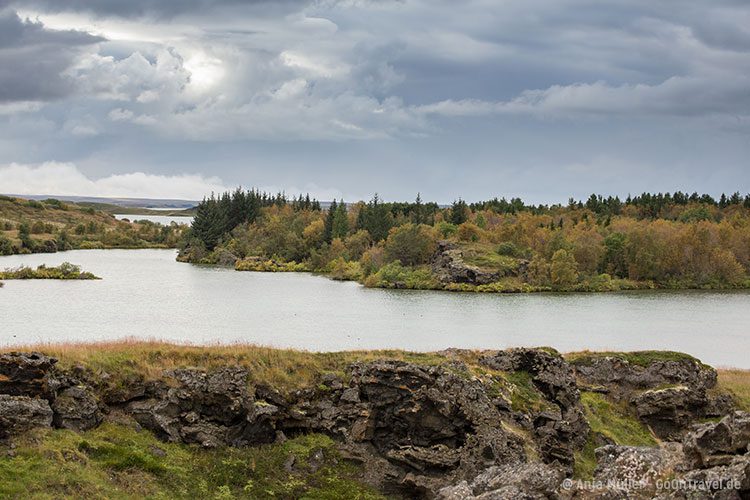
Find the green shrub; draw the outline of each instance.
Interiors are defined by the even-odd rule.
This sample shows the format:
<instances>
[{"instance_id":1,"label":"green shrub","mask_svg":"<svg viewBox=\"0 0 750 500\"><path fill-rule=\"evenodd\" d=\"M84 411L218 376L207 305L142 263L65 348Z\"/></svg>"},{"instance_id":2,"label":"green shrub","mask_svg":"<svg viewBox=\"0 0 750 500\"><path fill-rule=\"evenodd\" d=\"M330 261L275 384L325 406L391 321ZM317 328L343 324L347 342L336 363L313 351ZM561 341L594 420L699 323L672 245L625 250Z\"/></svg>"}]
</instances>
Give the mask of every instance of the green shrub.
<instances>
[{"instance_id":1,"label":"green shrub","mask_svg":"<svg viewBox=\"0 0 750 500\"><path fill-rule=\"evenodd\" d=\"M430 226L407 223L391 229L385 244L385 250L388 260L397 260L402 264L407 266L412 265L418 265L428 262L435 251L437 246L435 231Z\"/></svg>"}]
</instances>

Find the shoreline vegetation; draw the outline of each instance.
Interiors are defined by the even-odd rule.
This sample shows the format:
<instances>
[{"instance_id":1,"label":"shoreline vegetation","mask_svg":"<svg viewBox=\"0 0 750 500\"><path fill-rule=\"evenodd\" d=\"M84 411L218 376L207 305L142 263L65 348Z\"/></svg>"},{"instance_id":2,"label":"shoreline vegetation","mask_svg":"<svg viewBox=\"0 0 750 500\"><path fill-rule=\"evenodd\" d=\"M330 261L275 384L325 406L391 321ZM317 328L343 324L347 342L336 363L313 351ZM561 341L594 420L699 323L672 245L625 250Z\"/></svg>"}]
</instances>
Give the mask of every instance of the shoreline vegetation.
<instances>
[{"instance_id":1,"label":"shoreline vegetation","mask_svg":"<svg viewBox=\"0 0 750 500\"><path fill-rule=\"evenodd\" d=\"M680 440L690 445L694 425L735 428L750 408L750 371L711 368L690 355L669 351L559 353L551 348L519 348L502 351L449 349L437 352L378 351L312 352L245 345L186 346L159 342L120 341L91 344L40 345L0 349L1 411L10 424L0 445L0 497L54 496L62 498L290 498L330 499L435 498L460 498L446 494L467 478L500 467L495 485L516 484L520 491L538 491L521 477L547 477L552 483L548 490L555 493L564 477L591 481L607 470L611 477L630 478L648 468L621 470L606 461L607 451L640 454L657 465L648 474L667 478L679 474L734 472L690 462L680 469L669 453ZM733 450L734 456L717 455L717 459L746 459ZM644 488L651 486L655 477L648 476Z\"/></svg>"},{"instance_id":2,"label":"shoreline vegetation","mask_svg":"<svg viewBox=\"0 0 750 500\"><path fill-rule=\"evenodd\" d=\"M0 256L5 255L41 253L54 253L60 251L79 249L131 249L154 248L176 248L186 227L175 224L166 226L143 220L126 221L116 220L114 215L102 211L96 208L97 204L78 204L52 199L39 201L8 197L0 195Z\"/></svg>"},{"instance_id":3,"label":"shoreline vegetation","mask_svg":"<svg viewBox=\"0 0 750 500\"><path fill-rule=\"evenodd\" d=\"M336 280L353 280L367 287L501 293L534 292L594 292L663 289L692 289L715 290L750 288L750 195L722 195L719 200L695 193L644 194L624 199L594 195L584 202L570 199L567 205L528 205L519 199L496 199L469 204L460 199L448 207L423 202L419 195L414 202L385 203L376 195L368 202L347 203L336 200L326 209L309 196L294 198L241 189L204 199L198 206L192 227L181 236L177 261L228 266L240 271L281 272L315 272Z\"/></svg>"},{"instance_id":4,"label":"shoreline vegetation","mask_svg":"<svg viewBox=\"0 0 750 500\"><path fill-rule=\"evenodd\" d=\"M58 266L48 267L45 265L39 265L36 269L26 266L22 266L15 268L10 268L0 271L0 280L20 280L43 279L68 280L97 280L101 279L92 273L81 270L80 266L65 262Z\"/></svg>"}]
</instances>

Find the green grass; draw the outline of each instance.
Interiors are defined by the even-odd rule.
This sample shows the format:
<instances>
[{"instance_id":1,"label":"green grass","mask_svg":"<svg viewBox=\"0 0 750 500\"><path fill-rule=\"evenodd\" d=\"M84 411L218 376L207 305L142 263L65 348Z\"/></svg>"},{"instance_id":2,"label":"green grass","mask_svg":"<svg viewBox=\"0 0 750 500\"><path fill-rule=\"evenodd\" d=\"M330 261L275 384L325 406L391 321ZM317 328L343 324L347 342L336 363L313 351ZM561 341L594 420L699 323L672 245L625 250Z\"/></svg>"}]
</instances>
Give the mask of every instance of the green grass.
<instances>
[{"instance_id":1,"label":"green grass","mask_svg":"<svg viewBox=\"0 0 750 500\"><path fill-rule=\"evenodd\" d=\"M570 363L576 365L589 365L599 358L606 357L616 357L626 361L630 364L645 367L649 366L653 363L659 361L691 361L703 365L698 359L690 355L683 353L671 351L645 351L623 352L598 352L584 351L582 352L572 353L566 354L566 360Z\"/></svg>"},{"instance_id":2,"label":"green grass","mask_svg":"<svg viewBox=\"0 0 750 500\"><path fill-rule=\"evenodd\" d=\"M534 385L531 375L525 371L505 372L504 377L509 384L511 405L513 410L528 413L534 413L546 410L551 405Z\"/></svg>"},{"instance_id":3,"label":"green grass","mask_svg":"<svg viewBox=\"0 0 750 500\"><path fill-rule=\"evenodd\" d=\"M464 260L467 264L475 266L488 271L504 273L514 270L518 267L518 259L513 257L497 253L497 248L495 244L476 242L461 242L460 246L464 254Z\"/></svg>"},{"instance_id":4,"label":"green grass","mask_svg":"<svg viewBox=\"0 0 750 500\"><path fill-rule=\"evenodd\" d=\"M635 416L630 414L625 406L611 401L601 394L590 392L581 392L581 400L586 418L590 425L592 433L583 449L575 453L574 476L580 478L591 478L596 465L594 434L600 434L620 445L637 446L655 446L657 441L647 427L639 421Z\"/></svg>"},{"instance_id":5,"label":"green grass","mask_svg":"<svg viewBox=\"0 0 750 500\"><path fill-rule=\"evenodd\" d=\"M314 434L292 439L283 443L256 447L209 450L178 444L161 443L148 431L138 432L128 425L107 423L97 429L80 434L64 430L49 430L27 437L17 445L14 458L4 453L0 457L0 498L116 498L187 499L198 498L221 499L243 498L374 499L383 497L357 481L360 470L355 466L341 460L330 437ZM292 455L295 459L291 473L283 466ZM322 455L322 459L313 463L314 454Z\"/></svg>"}]
</instances>

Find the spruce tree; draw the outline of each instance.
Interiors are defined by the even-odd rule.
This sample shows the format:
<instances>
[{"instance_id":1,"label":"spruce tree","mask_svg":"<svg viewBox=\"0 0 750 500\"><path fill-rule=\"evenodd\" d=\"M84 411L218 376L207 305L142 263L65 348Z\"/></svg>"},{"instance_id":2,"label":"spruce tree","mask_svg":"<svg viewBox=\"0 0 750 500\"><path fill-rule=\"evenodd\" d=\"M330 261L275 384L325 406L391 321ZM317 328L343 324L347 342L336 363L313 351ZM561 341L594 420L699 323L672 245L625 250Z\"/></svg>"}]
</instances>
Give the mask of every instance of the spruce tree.
<instances>
[{"instance_id":1,"label":"spruce tree","mask_svg":"<svg viewBox=\"0 0 750 500\"><path fill-rule=\"evenodd\" d=\"M332 232L331 239L340 238L345 238L349 231L349 225L346 205L342 198L335 211L332 222Z\"/></svg>"},{"instance_id":2,"label":"spruce tree","mask_svg":"<svg viewBox=\"0 0 750 500\"><path fill-rule=\"evenodd\" d=\"M335 198L331 203L324 224L324 241L329 243L332 241L333 237L334 219L335 221L336 214L338 207Z\"/></svg>"}]
</instances>

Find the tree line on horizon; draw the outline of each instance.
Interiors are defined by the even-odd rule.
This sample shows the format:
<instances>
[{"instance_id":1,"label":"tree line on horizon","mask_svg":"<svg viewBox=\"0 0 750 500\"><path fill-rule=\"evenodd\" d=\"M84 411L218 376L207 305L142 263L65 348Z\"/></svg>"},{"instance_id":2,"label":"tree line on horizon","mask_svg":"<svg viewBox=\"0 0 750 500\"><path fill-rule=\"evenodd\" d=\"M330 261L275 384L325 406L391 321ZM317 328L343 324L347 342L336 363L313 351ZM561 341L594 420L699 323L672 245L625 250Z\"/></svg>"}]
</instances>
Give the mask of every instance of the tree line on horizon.
<instances>
[{"instance_id":1,"label":"tree line on horizon","mask_svg":"<svg viewBox=\"0 0 750 500\"><path fill-rule=\"evenodd\" d=\"M591 195L585 202L571 197L566 205L528 205L520 198L495 198L469 204L459 197L450 207L444 208L434 202L424 203L418 193L414 202L383 202L377 192L368 203L360 202L354 204L358 209L353 228L367 230L376 242L385 239L395 220L406 218L412 223L434 225L436 213L441 212L444 220L458 226L470 219L471 214L486 211L498 214L514 214L525 212L540 215L567 210L571 211L587 209L598 216L618 216L628 207L636 207L636 211L628 214L639 219L675 219L673 208L694 205L696 210L680 214L684 220L709 220L713 216L704 208L711 207L723 209L733 206L750 207L750 193L743 197L738 191L728 196L722 193L718 200L710 195L677 191L673 193L644 193L621 200L618 196ZM202 242L206 249L213 250L222 237L241 224L254 223L263 208L273 206L280 207L290 206L293 211L322 211L321 202L307 194L289 199L283 192L272 194L254 189L246 190L239 188L232 192L225 192L217 196L213 193L198 204L192 226L191 236ZM348 205L342 200L333 200L329 205L325 219L324 240L329 243L336 237L343 237L351 230L347 215Z\"/></svg>"}]
</instances>

